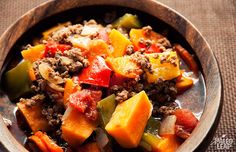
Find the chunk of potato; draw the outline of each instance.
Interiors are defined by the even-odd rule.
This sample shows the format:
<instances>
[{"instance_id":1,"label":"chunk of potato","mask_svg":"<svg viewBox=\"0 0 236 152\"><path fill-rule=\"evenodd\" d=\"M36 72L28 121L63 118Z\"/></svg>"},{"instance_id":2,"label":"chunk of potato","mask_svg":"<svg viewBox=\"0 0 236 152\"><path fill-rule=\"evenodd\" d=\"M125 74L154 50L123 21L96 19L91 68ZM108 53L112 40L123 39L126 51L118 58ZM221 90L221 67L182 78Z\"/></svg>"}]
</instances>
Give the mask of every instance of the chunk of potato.
<instances>
[{"instance_id":1,"label":"chunk of potato","mask_svg":"<svg viewBox=\"0 0 236 152\"><path fill-rule=\"evenodd\" d=\"M19 102L18 104L17 102L17 107L18 107L20 111L23 115L32 131L34 133L40 130L45 132L50 130L50 125L49 127L48 121L42 114L42 107L41 102L36 102L36 104L31 106L27 106L25 102Z\"/></svg>"},{"instance_id":2,"label":"chunk of potato","mask_svg":"<svg viewBox=\"0 0 236 152\"><path fill-rule=\"evenodd\" d=\"M145 92L146 91L141 91L141 92L129 99L119 104L116 108L109 122L106 126L105 128L106 130L122 147L127 148L132 148L137 147L140 141L142 136L149 117L150 117L152 108L152 105L147 96Z\"/></svg>"},{"instance_id":3,"label":"chunk of potato","mask_svg":"<svg viewBox=\"0 0 236 152\"><path fill-rule=\"evenodd\" d=\"M92 133L96 127L97 126L97 122L89 120L86 116L70 106L69 106L63 116L62 121L62 128L61 126L62 134L62 138L66 141L71 145L75 147L83 143Z\"/></svg>"}]
</instances>

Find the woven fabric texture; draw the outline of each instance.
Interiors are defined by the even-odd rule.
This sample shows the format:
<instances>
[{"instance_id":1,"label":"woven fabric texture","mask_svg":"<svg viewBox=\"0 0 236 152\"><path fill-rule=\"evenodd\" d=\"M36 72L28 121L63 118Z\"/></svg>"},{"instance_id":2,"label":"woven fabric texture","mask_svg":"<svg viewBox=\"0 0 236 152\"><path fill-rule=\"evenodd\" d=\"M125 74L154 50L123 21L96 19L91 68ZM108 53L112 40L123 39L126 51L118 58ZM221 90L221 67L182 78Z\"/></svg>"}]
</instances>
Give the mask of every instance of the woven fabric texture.
<instances>
[{"instance_id":1,"label":"woven fabric texture","mask_svg":"<svg viewBox=\"0 0 236 152\"><path fill-rule=\"evenodd\" d=\"M222 114L218 128L214 136L213 140L215 141L222 138L229 139L233 139L233 143L230 149L226 149L220 150L219 144L213 143L209 145L207 151L211 152L216 151L236 151L236 111L235 113L236 105L236 38L236 0L158 0L176 10L183 15L188 19L196 26L206 39L209 43L218 61L221 70L224 89L224 102ZM0 0L0 34L2 34L7 28L12 23L18 18L32 8L43 2L47 0Z\"/></svg>"}]
</instances>

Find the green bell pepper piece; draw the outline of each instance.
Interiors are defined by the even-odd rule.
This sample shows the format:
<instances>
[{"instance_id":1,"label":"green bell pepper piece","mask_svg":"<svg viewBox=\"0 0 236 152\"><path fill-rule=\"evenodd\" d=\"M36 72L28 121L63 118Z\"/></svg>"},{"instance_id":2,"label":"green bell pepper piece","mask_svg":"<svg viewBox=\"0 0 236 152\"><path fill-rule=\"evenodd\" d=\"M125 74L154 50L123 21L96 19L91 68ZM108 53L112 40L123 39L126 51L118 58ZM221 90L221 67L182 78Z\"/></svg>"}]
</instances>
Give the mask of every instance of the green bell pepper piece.
<instances>
[{"instance_id":1,"label":"green bell pepper piece","mask_svg":"<svg viewBox=\"0 0 236 152\"><path fill-rule=\"evenodd\" d=\"M153 151L155 149L157 149L158 145L162 140L160 137L149 133L145 133L143 134L140 144L138 145L144 148L144 149L148 151ZM147 144L145 145L145 147L143 143ZM150 150L150 148L151 146L151 148L152 150ZM149 146L146 145L150 145L150 146L149 148Z\"/></svg>"},{"instance_id":2,"label":"green bell pepper piece","mask_svg":"<svg viewBox=\"0 0 236 152\"><path fill-rule=\"evenodd\" d=\"M99 111L102 122L102 125L105 129L106 124L108 123L112 116L113 112L114 112L116 107L115 96L114 94L111 95L98 102L97 105L98 111Z\"/></svg>"},{"instance_id":3,"label":"green bell pepper piece","mask_svg":"<svg viewBox=\"0 0 236 152\"><path fill-rule=\"evenodd\" d=\"M150 117L147 123L145 130L146 133L149 133L154 135L158 135L158 132L160 128L161 123L160 120L157 119L153 117Z\"/></svg>"},{"instance_id":4,"label":"green bell pepper piece","mask_svg":"<svg viewBox=\"0 0 236 152\"><path fill-rule=\"evenodd\" d=\"M29 75L29 72L28 72L31 65L32 64L28 61L21 61L17 66L10 70L5 73L4 78L4 87L10 99L13 100L31 91L30 85L31 83Z\"/></svg>"},{"instance_id":5,"label":"green bell pepper piece","mask_svg":"<svg viewBox=\"0 0 236 152\"><path fill-rule=\"evenodd\" d=\"M126 14L119 18L115 21L114 22L112 25L114 25L112 26L116 28L118 27L122 27L130 29L133 28L140 28L141 26L141 24L137 16L138 15L134 15L127 13Z\"/></svg>"}]
</instances>

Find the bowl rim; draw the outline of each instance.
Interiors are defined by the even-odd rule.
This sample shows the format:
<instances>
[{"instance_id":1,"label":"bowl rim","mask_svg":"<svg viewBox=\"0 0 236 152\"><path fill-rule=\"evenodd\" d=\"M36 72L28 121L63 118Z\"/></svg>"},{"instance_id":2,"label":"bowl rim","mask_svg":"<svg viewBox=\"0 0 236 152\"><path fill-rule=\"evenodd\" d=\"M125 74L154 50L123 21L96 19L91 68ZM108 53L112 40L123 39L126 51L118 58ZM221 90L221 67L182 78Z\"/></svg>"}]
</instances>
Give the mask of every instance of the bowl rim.
<instances>
[{"instance_id":1,"label":"bowl rim","mask_svg":"<svg viewBox=\"0 0 236 152\"><path fill-rule=\"evenodd\" d=\"M223 96L222 89L222 81L219 67L216 59L214 54L206 40L193 24L182 15L173 9L155 0L145 0L141 1L135 0L130 1L122 0L89 0L91 1L83 0L76 0L78 1L67 0L74 3L69 4L65 7L60 5L68 2L61 0L50 0L33 8L27 12L16 21L1 35L0 40L0 45L6 44L6 47L0 48L0 52L4 54L0 58L0 67L2 70L2 66L9 51L17 40L30 28L45 18L67 10L79 7L89 6L94 5L106 5L121 6L136 9L149 14L161 20L171 26L183 36L184 36L187 41L193 49L198 57L198 52L196 52L196 47L192 41L190 35L185 30L181 30L180 26L183 26L180 24L186 24L188 29L193 31L204 46L205 49L207 49L210 59L211 66L215 69L213 80L214 78L214 82L218 83L218 86L214 86L214 95L207 90L206 94L210 93L211 96L214 97L214 104L208 103L208 97L206 97L206 104L203 113L201 117L200 122L194 130L189 138L179 147L177 151L194 151L201 143L207 136L211 128L215 122L221 111L223 102L222 97ZM4 124L0 114L0 142L6 150L13 152L22 151L27 151L21 144L16 141L7 128ZM21 25L24 18L28 21L32 21L33 22L26 27L16 36L12 39L13 33L15 33L11 31L17 31L16 29ZM47 12L47 14L42 14L38 17L34 15L39 13L41 10L46 11L52 7L59 8L51 12ZM165 15L167 14L169 18L165 20L165 16L162 14L154 13L161 10L167 12ZM179 23L175 23L178 21L173 21L173 15L177 17ZM203 70L203 74L212 74L207 71L207 69ZM146 7L156 8L158 10L153 10Z\"/></svg>"}]
</instances>

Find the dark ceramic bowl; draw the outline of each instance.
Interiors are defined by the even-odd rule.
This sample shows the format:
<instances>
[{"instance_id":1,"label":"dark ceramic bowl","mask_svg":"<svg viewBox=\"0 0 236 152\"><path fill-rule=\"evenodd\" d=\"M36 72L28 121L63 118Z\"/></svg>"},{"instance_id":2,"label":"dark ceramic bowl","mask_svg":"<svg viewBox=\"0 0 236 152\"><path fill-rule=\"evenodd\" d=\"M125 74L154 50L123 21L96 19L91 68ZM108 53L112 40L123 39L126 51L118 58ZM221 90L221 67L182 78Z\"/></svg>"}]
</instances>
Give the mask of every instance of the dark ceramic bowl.
<instances>
[{"instance_id":1,"label":"dark ceramic bowl","mask_svg":"<svg viewBox=\"0 0 236 152\"><path fill-rule=\"evenodd\" d=\"M26 37L34 36L38 31L42 32L46 28L56 23L68 20L71 16L81 14L88 17L95 17L92 15L97 14L98 17L100 12L113 11L117 11L118 13L131 12L137 13L144 22L151 25L161 31L167 30L171 34L167 37L171 40L176 40L186 48L194 53L198 59L204 81L205 81L205 87L200 88L200 93L197 97L201 100L196 103L202 105L200 108L201 115L200 122L191 135L179 148L178 151L184 151L188 152L196 150L197 151L201 151L206 148L218 123L218 119L221 111L222 95L222 86L220 72L214 55L208 44L199 31L186 19L181 15L172 9L154 0L88 0L51 0L33 9L28 12L7 29L0 38L0 62L1 74L10 59L15 57L18 44L24 44ZM21 152L27 151L12 135L3 122L1 115L0 116L0 151ZM0 105L4 105L1 111L2 115L8 117L8 115L12 115L12 105L7 104L5 94L1 92ZM197 105L190 102L190 109L192 110Z\"/></svg>"}]
</instances>

